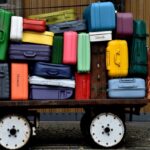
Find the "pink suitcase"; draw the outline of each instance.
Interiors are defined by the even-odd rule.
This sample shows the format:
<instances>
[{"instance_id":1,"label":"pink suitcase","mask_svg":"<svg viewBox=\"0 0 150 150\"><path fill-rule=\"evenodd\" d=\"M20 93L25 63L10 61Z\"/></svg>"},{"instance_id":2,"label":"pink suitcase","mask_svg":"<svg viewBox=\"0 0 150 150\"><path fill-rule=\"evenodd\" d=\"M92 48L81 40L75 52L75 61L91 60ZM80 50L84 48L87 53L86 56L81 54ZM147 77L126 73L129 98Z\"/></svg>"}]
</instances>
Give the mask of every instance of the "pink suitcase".
<instances>
[{"instance_id":1,"label":"pink suitcase","mask_svg":"<svg viewBox=\"0 0 150 150\"><path fill-rule=\"evenodd\" d=\"M64 40L63 55L63 63L66 64L76 64L77 60L77 39L78 35L77 32L71 31L67 31L69 32L64 32Z\"/></svg>"}]
</instances>

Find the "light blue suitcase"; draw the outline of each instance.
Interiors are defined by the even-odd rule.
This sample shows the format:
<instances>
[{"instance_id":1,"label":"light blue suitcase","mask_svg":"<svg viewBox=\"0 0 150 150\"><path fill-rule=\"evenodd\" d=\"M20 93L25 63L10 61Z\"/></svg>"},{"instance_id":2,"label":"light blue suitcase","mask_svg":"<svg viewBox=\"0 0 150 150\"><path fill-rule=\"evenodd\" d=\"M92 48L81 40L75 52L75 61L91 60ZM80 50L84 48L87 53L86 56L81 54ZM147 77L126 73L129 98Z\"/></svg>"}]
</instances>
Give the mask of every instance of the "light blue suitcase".
<instances>
[{"instance_id":1,"label":"light blue suitcase","mask_svg":"<svg viewBox=\"0 0 150 150\"><path fill-rule=\"evenodd\" d=\"M111 98L144 98L146 93L146 89L145 80L140 78L121 78L123 79L119 78L121 79L110 79L108 82L108 96Z\"/></svg>"},{"instance_id":2,"label":"light blue suitcase","mask_svg":"<svg viewBox=\"0 0 150 150\"><path fill-rule=\"evenodd\" d=\"M91 4L85 9L83 14L83 18L87 21L88 31L106 31L115 29L116 25L115 12L115 8L112 2L96 2Z\"/></svg>"}]
</instances>

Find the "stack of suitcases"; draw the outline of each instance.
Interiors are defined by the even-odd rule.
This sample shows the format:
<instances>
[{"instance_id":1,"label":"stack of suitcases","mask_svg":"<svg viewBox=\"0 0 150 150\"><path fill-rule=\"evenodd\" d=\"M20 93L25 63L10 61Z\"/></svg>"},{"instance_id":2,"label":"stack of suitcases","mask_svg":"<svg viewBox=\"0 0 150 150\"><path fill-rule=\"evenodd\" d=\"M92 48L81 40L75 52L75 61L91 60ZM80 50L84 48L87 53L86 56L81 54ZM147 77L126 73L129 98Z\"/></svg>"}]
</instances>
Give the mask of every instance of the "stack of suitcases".
<instances>
[{"instance_id":1,"label":"stack of suitcases","mask_svg":"<svg viewBox=\"0 0 150 150\"><path fill-rule=\"evenodd\" d=\"M109 98L144 98L146 94L146 85L145 81L146 77L149 84L149 79L147 76L147 65L148 61L147 57L146 36L147 38L146 27L144 20L133 20L133 16L132 13L116 13L113 3L109 2L97 2L89 5L83 12L83 20L78 20L75 11L71 9L50 13L30 16L27 19L19 16L13 16L13 14L5 10L0 10L0 65L0 99L17 100L59 100L68 99L83 100Z\"/></svg>"}]
</instances>

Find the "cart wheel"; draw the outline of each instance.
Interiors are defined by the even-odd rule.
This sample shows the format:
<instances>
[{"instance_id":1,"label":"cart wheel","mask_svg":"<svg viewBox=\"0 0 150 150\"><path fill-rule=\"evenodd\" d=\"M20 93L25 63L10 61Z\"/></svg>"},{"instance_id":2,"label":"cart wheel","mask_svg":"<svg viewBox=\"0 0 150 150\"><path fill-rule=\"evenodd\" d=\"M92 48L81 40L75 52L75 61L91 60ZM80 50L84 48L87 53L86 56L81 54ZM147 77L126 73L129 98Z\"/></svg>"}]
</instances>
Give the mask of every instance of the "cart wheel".
<instances>
[{"instance_id":1,"label":"cart wheel","mask_svg":"<svg viewBox=\"0 0 150 150\"><path fill-rule=\"evenodd\" d=\"M108 148L116 146L119 144L120 144L124 137L125 133L125 126L122 120L117 115L110 113L102 113L98 115L92 120L92 121L90 125L90 134L92 139L94 143L102 147Z\"/></svg>"},{"instance_id":2,"label":"cart wheel","mask_svg":"<svg viewBox=\"0 0 150 150\"><path fill-rule=\"evenodd\" d=\"M0 120L0 145L6 149L11 150L16 150L21 148L25 146L28 142L30 138L31 134L31 127L29 121L25 118L21 116L17 115L7 115L9 116L5 116L1 119Z\"/></svg>"}]
</instances>

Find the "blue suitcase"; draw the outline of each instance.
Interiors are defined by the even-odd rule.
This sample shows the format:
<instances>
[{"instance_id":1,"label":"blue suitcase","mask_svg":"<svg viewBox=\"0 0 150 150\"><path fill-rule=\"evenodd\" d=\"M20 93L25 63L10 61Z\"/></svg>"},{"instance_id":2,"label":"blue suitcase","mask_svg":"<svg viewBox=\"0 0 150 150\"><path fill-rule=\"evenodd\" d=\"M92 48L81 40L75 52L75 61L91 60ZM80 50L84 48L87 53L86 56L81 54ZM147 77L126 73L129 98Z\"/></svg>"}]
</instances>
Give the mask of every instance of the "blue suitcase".
<instances>
[{"instance_id":1,"label":"blue suitcase","mask_svg":"<svg viewBox=\"0 0 150 150\"><path fill-rule=\"evenodd\" d=\"M111 98L144 98L146 93L146 89L145 80L140 78L124 78L120 79L110 79L108 82L108 96Z\"/></svg>"},{"instance_id":2,"label":"blue suitcase","mask_svg":"<svg viewBox=\"0 0 150 150\"><path fill-rule=\"evenodd\" d=\"M92 32L93 31L106 31L115 29L116 25L115 12L115 8L112 2L96 2L91 4L85 9L83 14L83 18L87 21L88 31Z\"/></svg>"},{"instance_id":3,"label":"blue suitcase","mask_svg":"<svg viewBox=\"0 0 150 150\"><path fill-rule=\"evenodd\" d=\"M37 62L33 68L32 73L32 75L34 75L47 78L63 79L68 79L66 78L70 79L72 78L72 74L71 67L67 65L58 64L54 64L41 62Z\"/></svg>"}]
</instances>

